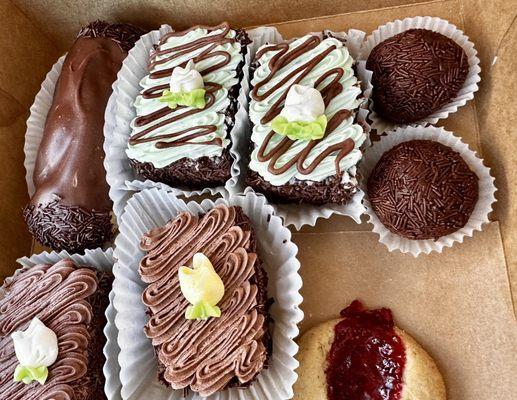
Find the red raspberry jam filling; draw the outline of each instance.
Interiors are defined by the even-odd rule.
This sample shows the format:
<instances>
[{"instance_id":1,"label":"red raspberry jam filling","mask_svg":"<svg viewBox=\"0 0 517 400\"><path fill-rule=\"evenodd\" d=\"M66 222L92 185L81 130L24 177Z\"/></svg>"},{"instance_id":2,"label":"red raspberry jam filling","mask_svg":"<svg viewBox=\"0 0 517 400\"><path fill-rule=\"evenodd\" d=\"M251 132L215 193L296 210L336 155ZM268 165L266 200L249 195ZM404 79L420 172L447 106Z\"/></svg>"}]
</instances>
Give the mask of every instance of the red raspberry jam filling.
<instances>
[{"instance_id":1,"label":"red raspberry jam filling","mask_svg":"<svg viewBox=\"0 0 517 400\"><path fill-rule=\"evenodd\" d=\"M403 387L403 373L406 359L404 345L394 330L394 324L391 310L384 308L373 310L366 310L360 301L356 300L341 312L342 320L335 327L335 337L328 356L328 365L326 371L328 400L400 400Z\"/></svg>"}]
</instances>

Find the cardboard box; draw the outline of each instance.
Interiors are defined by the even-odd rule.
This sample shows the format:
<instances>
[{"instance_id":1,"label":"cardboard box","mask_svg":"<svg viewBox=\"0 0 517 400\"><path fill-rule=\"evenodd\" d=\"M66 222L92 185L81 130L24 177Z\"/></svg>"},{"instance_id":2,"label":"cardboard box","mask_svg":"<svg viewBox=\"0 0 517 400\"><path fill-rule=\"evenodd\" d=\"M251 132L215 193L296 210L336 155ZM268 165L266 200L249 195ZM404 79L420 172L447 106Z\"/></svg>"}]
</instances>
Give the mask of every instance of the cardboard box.
<instances>
[{"instance_id":1,"label":"cardboard box","mask_svg":"<svg viewBox=\"0 0 517 400\"><path fill-rule=\"evenodd\" d=\"M517 198L517 147L515 136L517 121L517 31L515 2L511 0L441 0L422 3L409 0L372 1L344 0L338 3L330 0L248 1L231 2L220 0L209 2L146 0L77 1L38 0L5 0L0 3L0 41L2 48L0 75L0 148L3 170L0 176L1 197L0 276L9 276L16 267L15 259L33 252L32 242L21 216L21 210L27 201L23 155L25 124L29 108L43 78L57 58L67 50L79 28L91 20L98 18L121 22L131 22L150 28L166 23L178 28L185 28L196 23L216 23L225 19L238 26L273 24L288 38L324 28L336 30L361 29L369 33L378 26L394 19L420 15L440 16L462 28L475 44L481 60L482 80L476 98L441 124L461 137L484 158L493 171L498 189L496 209L484 231L442 253L415 258L398 253L389 253L365 223L358 225L344 217L334 217L293 235L299 247L302 270L305 319L301 331L335 315L354 298L360 298L370 306L387 306L393 309L398 324L418 339L437 361L445 377L450 399L514 399L517 392L517 328L514 311L517 304Z\"/></svg>"}]
</instances>

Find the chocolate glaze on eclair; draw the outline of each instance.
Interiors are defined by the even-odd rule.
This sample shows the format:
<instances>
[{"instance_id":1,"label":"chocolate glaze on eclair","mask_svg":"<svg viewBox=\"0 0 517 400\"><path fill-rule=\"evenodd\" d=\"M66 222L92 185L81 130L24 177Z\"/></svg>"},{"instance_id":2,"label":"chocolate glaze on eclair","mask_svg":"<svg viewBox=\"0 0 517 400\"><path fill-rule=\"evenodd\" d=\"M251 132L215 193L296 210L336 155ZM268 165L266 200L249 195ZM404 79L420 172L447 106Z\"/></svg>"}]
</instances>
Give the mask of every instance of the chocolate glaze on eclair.
<instances>
[{"instance_id":1,"label":"chocolate glaze on eclair","mask_svg":"<svg viewBox=\"0 0 517 400\"><path fill-rule=\"evenodd\" d=\"M48 113L33 175L35 191L24 211L24 216L31 234L44 245L58 251L78 252L103 245L112 238L113 230L111 219L112 202L109 198L104 166L103 133L105 107L112 92L112 85L127 53L143 32L139 28L124 24L111 24L101 21L95 21L82 29L65 59L56 85L52 104Z\"/></svg>"}]
</instances>

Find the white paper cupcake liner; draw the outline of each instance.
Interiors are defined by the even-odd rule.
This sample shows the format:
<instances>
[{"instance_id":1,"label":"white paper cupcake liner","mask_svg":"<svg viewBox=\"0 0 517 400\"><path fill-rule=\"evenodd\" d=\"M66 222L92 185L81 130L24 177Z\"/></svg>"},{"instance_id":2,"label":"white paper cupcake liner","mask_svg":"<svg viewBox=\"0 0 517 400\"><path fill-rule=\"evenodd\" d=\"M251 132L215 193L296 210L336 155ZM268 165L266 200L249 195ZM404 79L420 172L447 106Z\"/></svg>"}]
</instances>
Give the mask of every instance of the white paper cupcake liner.
<instances>
[{"instance_id":1,"label":"white paper cupcake liner","mask_svg":"<svg viewBox=\"0 0 517 400\"><path fill-rule=\"evenodd\" d=\"M293 340L299 333L297 325L303 318L303 313L299 308L302 298L299 292L302 282L298 272L300 264L296 258L297 248L291 241L291 232L282 225L281 219L273 214L273 208L266 203L264 197L258 197L251 193L233 196L228 199L205 200L200 204L193 202L187 204L169 192L155 188L144 190L134 195L129 201L121 218L120 233L116 240L115 260L114 305L117 310L116 323L119 330L118 342L121 349L119 360L121 367L122 397L127 400L169 400L182 398L183 391L170 389L157 381L157 362L152 344L142 331L148 319L141 295L146 285L141 281L138 271L139 262L144 254L139 248L140 237L152 228L161 226L182 211L188 211L194 214L205 213L215 205L222 203L240 206L251 220L257 236L259 253L269 277L268 296L274 299L270 312L274 322L272 332L273 349L268 368L263 370L249 388L243 389L232 388L209 396L209 400L245 400L288 399L293 396L292 387L298 375L294 371L298 365L294 357L299 347ZM197 394L190 393L186 399L202 399Z\"/></svg>"},{"instance_id":2,"label":"white paper cupcake liner","mask_svg":"<svg viewBox=\"0 0 517 400\"><path fill-rule=\"evenodd\" d=\"M380 141L373 144L367 153L360 168L360 172L363 177L362 185L365 192L368 178L379 160L384 153L400 143L412 140L433 140L441 143L451 148L460 154L469 167L479 177L479 199L466 225L457 231L436 240L411 240L395 234L384 227L373 210L367 196L363 200L370 223L373 224L373 231L379 235L379 241L385 245L389 251L399 250L403 253L409 253L416 257L422 253L428 254L434 251L441 253L444 247L452 247L455 242L462 243L465 237L471 237L474 231L482 231L482 225L489 222L489 217L495 198L496 187L494 183L495 179L490 174L490 169L483 164L483 160L460 139L442 128L431 126L426 127L418 126L414 127L399 128L394 131L389 131L387 136L382 136Z\"/></svg>"},{"instance_id":3,"label":"white paper cupcake liner","mask_svg":"<svg viewBox=\"0 0 517 400\"><path fill-rule=\"evenodd\" d=\"M5 283L9 282L25 268L30 268L39 264L53 264L64 259L70 259L78 265L85 265L92 266L102 271L111 272L114 264L113 254L113 250L109 249L105 251L98 249L93 250L86 250L84 255L70 255L67 251L58 252L43 252L39 254L35 254L30 257L24 257L17 260L23 267L16 270L12 276L5 279ZM107 324L104 329L104 333L107 339L103 352L106 358L106 362L103 368L103 372L106 379L105 384L105 393L108 400L121 400L120 392L121 386L119 375L120 368L116 361L120 350L116 341L117 335L117 330L114 323L115 317L115 309L112 303L112 298L115 296L112 290L109 295L110 299L110 303L105 312L107 320ZM0 298L4 296L3 289L0 287Z\"/></svg>"},{"instance_id":4,"label":"white paper cupcake liner","mask_svg":"<svg viewBox=\"0 0 517 400\"><path fill-rule=\"evenodd\" d=\"M167 184L139 178L130 166L126 151L131 132L130 124L136 114L133 105L141 89L139 83L148 73L147 65L150 51L165 33L172 31L171 27L167 25L162 25L159 30L155 30L141 37L130 51L123 64L113 88L111 108L107 108L104 133L105 137L104 148L106 155L104 164L107 172L107 181L110 187L110 197L114 204L115 215L119 218L126 203L130 196L127 191L137 191L154 187L169 191L179 196L190 197L205 194L226 196L241 191L238 187L240 171L240 154L246 151L246 144L244 139L249 128L247 113L247 94L249 90L249 74L250 52L248 51L244 60L242 85L238 98L239 107L235 117L235 124L229 133L232 143L230 149L230 153L234 161L231 170L231 177L224 186L191 191L184 188L172 187Z\"/></svg>"},{"instance_id":5,"label":"white paper cupcake liner","mask_svg":"<svg viewBox=\"0 0 517 400\"><path fill-rule=\"evenodd\" d=\"M40 90L36 96L33 104L30 109L30 114L27 123L27 130L25 135L24 152L25 153L24 166L26 170L26 180L29 196L33 196L35 189L33 179L33 175L39 147L42 140L44 128L48 112L52 104L56 84L59 77L66 54L60 57L47 74L45 80L42 82Z\"/></svg>"},{"instance_id":6,"label":"white paper cupcake liner","mask_svg":"<svg viewBox=\"0 0 517 400\"><path fill-rule=\"evenodd\" d=\"M361 216L365 210L362 201L364 194L359 187L357 191L348 204L329 204L321 206L316 206L308 204L271 204L274 209L276 214L282 217L287 226L292 225L298 230L305 225L314 226L319 218L329 218L332 214L344 215L350 217L359 224L361 221ZM259 47L268 43L279 43L285 41L276 28L266 27L260 27L247 31L253 40L252 49L252 56L254 56ZM353 58L357 60L365 36L364 32L357 30L351 30L347 32L335 32L327 31L337 37L346 40L346 45ZM364 105L357 110L357 121L364 125L367 135L370 129L367 119L369 111L367 106L372 87L371 82L368 77L364 77L358 76L363 92L363 96L365 100ZM365 148L369 146L369 139L367 139L363 145ZM246 193L254 192L252 188L247 187ZM312 32L313 34L322 36L322 32ZM359 69L359 62L357 66Z\"/></svg>"},{"instance_id":7,"label":"white paper cupcake liner","mask_svg":"<svg viewBox=\"0 0 517 400\"><path fill-rule=\"evenodd\" d=\"M434 125L441 119L447 118L449 114L456 112L458 108L464 105L470 100L474 98L474 94L478 89L478 83L480 80L480 62L474 45L465 34L454 25L445 20L436 17L424 16L426 17L419 16L400 20L395 20L379 27L370 35L366 39L360 52L359 63L361 66L358 71L362 80L371 80L372 71L366 70L366 62L371 52L375 46L387 39L400 33L410 29L425 29L437 32L453 40L463 48L468 58L469 71L462 89L458 93L456 97L443 107L426 118L411 124L396 124L390 121L384 119L374 111L374 105L372 101L370 103L370 118L372 122L371 126L379 135L397 127L402 127L422 125Z\"/></svg>"}]
</instances>

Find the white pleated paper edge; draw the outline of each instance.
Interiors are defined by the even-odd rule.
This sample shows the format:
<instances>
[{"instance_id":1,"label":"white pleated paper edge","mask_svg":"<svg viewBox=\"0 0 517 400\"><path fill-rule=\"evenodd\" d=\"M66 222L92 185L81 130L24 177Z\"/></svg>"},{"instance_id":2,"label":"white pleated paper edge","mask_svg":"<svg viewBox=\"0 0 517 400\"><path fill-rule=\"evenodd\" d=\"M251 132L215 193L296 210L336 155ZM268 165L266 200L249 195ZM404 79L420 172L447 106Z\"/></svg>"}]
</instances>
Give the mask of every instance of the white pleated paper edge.
<instances>
[{"instance_id":1,"label":"white pleated paper edge","mask_svg":"<svg viewBox=\"0 0 517 400\"><path fill-rule=\"evenodd\" d=\"M207 199L200 204L193 202L186 203L172 194L159 189L153 188L139 192L130 199L121 218L120 233L116 240L114 272L115 276L114 289L115 295L114 304L117 311L116 324L119 330L118 342L121 349L119 360L121 367L122 397L126 400L170 400L182 398L182 390L172 390L157 381L157 362L153 346L142 330L148 319L141 295L146 285L141 281L138 271L139 262L144 254L139 248L140 237L152 228L161 226L182 211L188 211L194 214L204 213L214 207L214 202ZM299 347L293 340L299 333L297 325L303 318L303 313L299 308L302 298L299 291L303 283L298 272L300 264L296 257L298 248L291 240L291 233L282 223L281 219L273 214L273 208L267 204L264 198L249 193L231 196L228 200L216 199L215 204L223 203L242 207L246 215L250 218L257 235L259 255L269 276L268 295L274 299L270 312L274 322L272 332L273 349L268 368L263 370L249 388L243 389L232 388L210 396L209 400L249 400L288 399L293 396L292 387L298 375L294 371L299 365L294 357ZM187 399L202 399L197 394L190 393Z\"/></svg>"},{"instance_id":2,"label":"white pleated paper edge","mask_svg":"<svg viewBox=\"0 0 517 400\"><path fill-rule=\"evenodd\" d=\"M159 30L155 30L141 37L129 52L118 74L117 80L113 85L112 104L105 116L105 124L104 131L105 137L104 148L106 155L104 164L107 172L107 181L110 187L109 193L114 205L115 215L119 218L130 195L127 191L137 191L154 187L169 191L179 196L190 197L205 194L226 196L242 191L238 187L240 171L240 155L246 149L245 136L248 129L247 106L247 95L249 88L249 69L250 55L248 51L245 57L242 84L238 99L239 106L235 118L235 123L229 134L232 141L230 152L233 159L231 170L231 177L224 186L191 191L184 188L171 187L167 184L139 178L130 166L126 151L131 132L130 123L136 115L133 104L141 89L139 83L148 73L148 61L150 51L163 35L171 31L171 27L167 25L162 25Z\"/></svg>"},{"instance_id":3,"label":"white pleated paper edge","mask_svg":"<svg viewBox=\"0 0 517 400\"><path fill-rule=\"evenodd\" d=\"M428 254L434 251L441 253L444 247L452 247L455 242L462 243L465 237L471 237L475 231L481 231L484 224L489 222L489 217L495 198L496 189L494 179L490 174L490 169L483 164L483 160L458 137L440 127L430 126L426 127L419 126L415 127L398 128L394 131L389 131L388 135L382 136L380 141L373 144L367 153L360 168L360 172L364 178L362 183L365 193L368 177L383 154L398 144L412 140L433 140L441 143L451 148L460 154L469 167L479 177L479 199L466 225L457 231L453 233L435 240L413 240L402 237L393 233L384 227L373 210L367 196L363 200L369 220L373 225L373 231L379 235L379 241L385 245L389 251L399 250L403 253L409 253L416 257L422 253Z\"/></svg>"},{"instance_id":4,"label":"white pleated paper edge","mask_svg":"<svg viewBox=\"0 0 517 400\"><path fill-rule=\"evenodd\" d=\"M78 265L92 266L102 271L106 271L111 272L114 264L113 253L112 249L104 250L97 249L93 250L86 250L84 255L70 255L67 251L55 252L43 252L39 254L35 254L30 257L24 257L17 260L23 267L16 270L13 276L5 279L5 283L9 282L25 268L30 268L38 264L53 264L65 259L70 259ZM114 322L115 318L115 309L112 303L114 295L112 290L109 295L110 303L105 312L107 320L107 324L104 329L104 333L107 339L103 352L106 358L106 362L103 368L103 372L106 379L105 384L105 393L108 400L121 400L120 392L121 386L119 375L120 368L116 360L120 350L116 341L117 335L117 330ZM0 287L0 297L5 296Z\"/></svg>"},{"instance_id":5,"label":"white pleated paper edge","mask_svg":"<svg viewBox=\"0 0 517 400\"><path fill-rule=\"evenodd\" d=\"M26 182L29 196L33 196L35 189L33 179L33 175L39 147L42 140L46 118L52 104L55 87L60 74L61 70L66 54L60 57L47 74L45 80L42 82L40 90L36 96L33 104L30 109L30 114L27 123L27 130L25 136L24 151L25 157L24 162L24 166L26 170Z\"/></svg>"},{"instance_id":6,"label":"white pleated paper edge","mask_svg":"<svg viewBox=\"0 0 517 400\"><path fill-rule=\"evenodd\" d=\"M403 127L423 125L434 125L441 119L447 118L449 114L456 112L458 108L464 105L470 100L474 98L474 94L478 89L478 83L480 80L480 62L474 45L465 34L454 25L445 20L436 17L424 16L426 17L418 16L393 21L381 26L367 37L361 50L359 59L362 67L357 70L363 80L371 79L372 71L366 70L366 62L371 52L375 46L387 39L400 33L410 29L425 29L437 32L453 40L463 48L468 58L469 71L462 89L458 93L457 97L440 109L426 118L411 124L400 125L384 119L374 111L373 101L370 102L370 118L372 122L371 126L379 135L397 127Z\"/></svg>"},{"instance_id":7,"label":"white pleated paper edge","mask_svg":"<svg viewBox=\"0 0 517 400\"><path fill-rule=\"evenodd\" d=\"M357 223L361 223L361 216L365 211L362 201L365 193L359 188L352 198L347 204L330 204L319 206L307 204L272 204L276 214L282 217L287 226L292 225L298 230L305 225L314 226L319 218L328 218L334 214L349 216ZM276 28L266 27L260 27L248 31L249 34L253 41L252 48L252 55L253 57L260 46L269 43L279 43L285 41ZM365 36L364 32L357 30L351 30L347 32L331 32L338 38L346 40L346 46L352 56L356 61ZM362 123L365 127L366 133L368 135L370 128L367 122L367 116L369 112L367 105L368 99L371 93L372 86L370 80L358 76L363 92L363 96L365 100L364 105L357 110L357 121ZM246 193L254 192L252 188L246 187ZM322 36L322 32L312 32L313 34ZM369 144L369 138L365 143L366 148ZM357 68L361 67L358 62Z\"/></svg>"}]
</instances>

